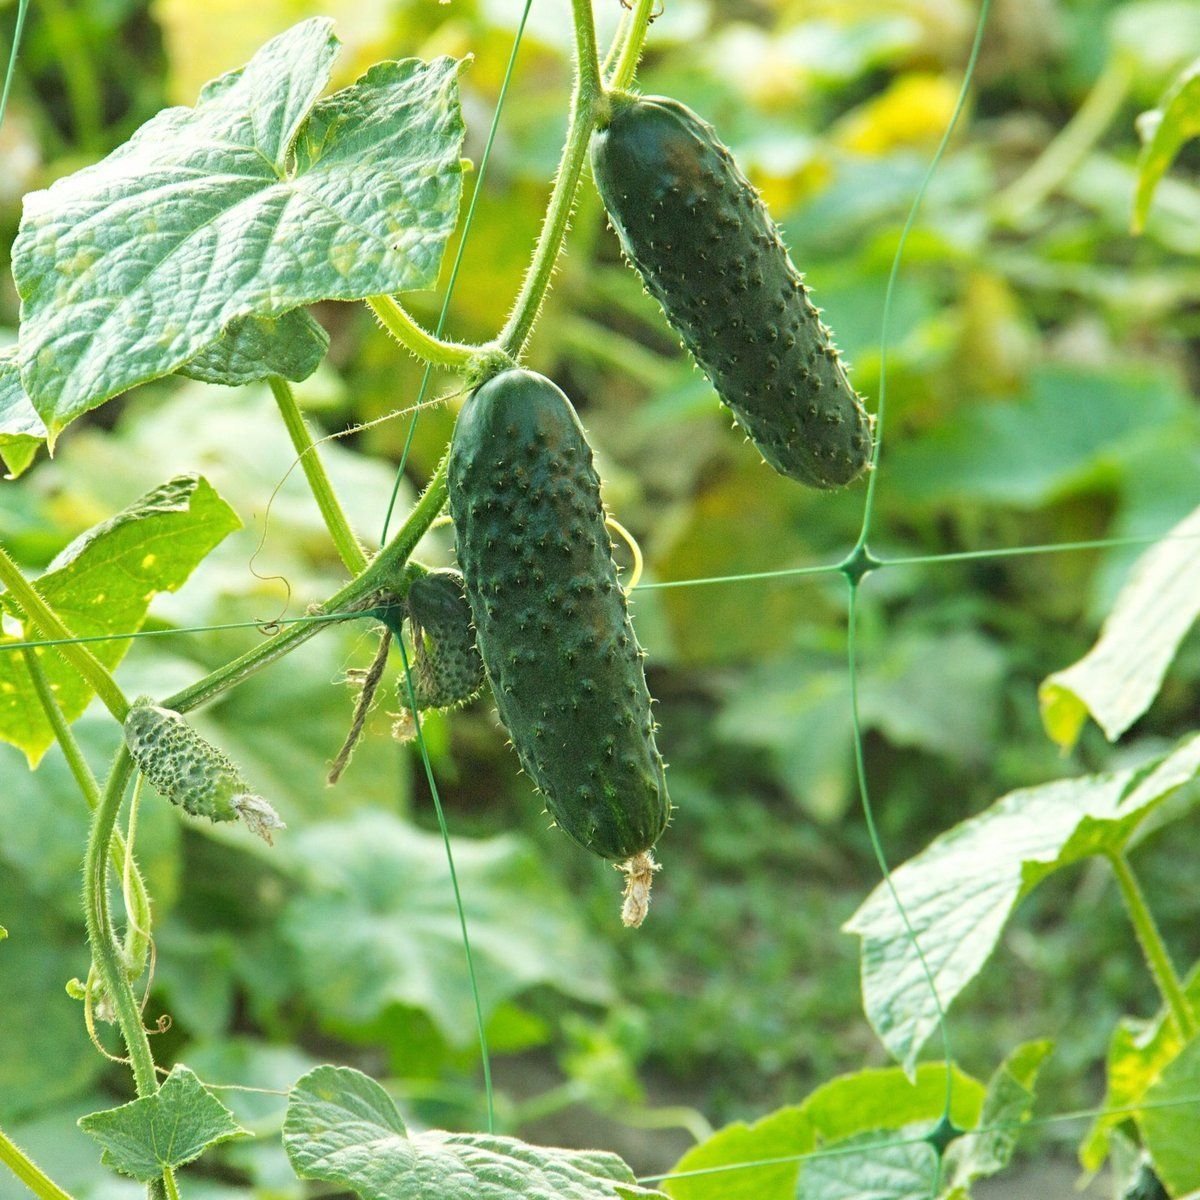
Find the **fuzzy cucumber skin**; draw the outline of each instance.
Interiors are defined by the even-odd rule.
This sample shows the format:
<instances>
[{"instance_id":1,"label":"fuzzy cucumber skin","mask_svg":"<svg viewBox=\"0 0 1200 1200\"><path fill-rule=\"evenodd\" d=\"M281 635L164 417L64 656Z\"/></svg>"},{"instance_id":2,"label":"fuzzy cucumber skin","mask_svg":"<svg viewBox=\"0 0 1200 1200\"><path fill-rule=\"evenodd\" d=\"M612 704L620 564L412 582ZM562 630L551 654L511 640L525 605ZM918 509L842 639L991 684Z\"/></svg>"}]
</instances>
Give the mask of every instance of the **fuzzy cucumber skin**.
<instances>
[{"instance_id":1,"label":"fuzzy cucumber skin","mask_svg":"<svg viewBox=\"0 0 1200 1200\"><path fill-rule=\"evenodd\" d=\"M140 701L130 708L124 723L124 737L131 756L140 771L160 794L189 813L219 822L236 820L240 814L235 802L251 794L236 765L221 751L202 737L177 712Z\"/></svg>"},{"instance_id":2,"label":"fuzzy cucumber skin","mask_svg":"<svg viewBox=\"0 0 1200 1200\"><path fill-rule=\"evenodd\" d=\"M462 573L440 568L418 576L411 583L404 602L413 648L411 671L413 690L418 710L453 708L465 704L478 696L484 684L484 667L476 646L472 614L467 598ZM401 708L410 709L412 705L406 680L400 679L398 696Z\"/></svg>"},{"instance_id":3,"label":"fuzzy cucumber skin","mask_svg":"<svg viewBox=\"0 0 1200 1200\"><path fill-rule=\"evenodd\" d=\"M452 440L448 477L449 501L479 649L500 715L524 768L539 789L555 822L580 845L606 859L622 862L655 845L671 813L662 761L657 749L642 659L617 577L590 447L570 401L549 379L524 370L508 370L483 384L463 408Z\"/></svg>"},{"instance_id":4,"label":"fuzzy cucumber skin","mask_svg":"<svg viewBox=\"0 0 1200 1200\"><path fill-rule=\"evenodd\" d=\"M675 330L768 463L783 475L823 490L848 484L866 469L872 452L871 420L848 380L838 352L763 203L711 126L682 104L666 97L615 97L610 123L593 134L591 151L594 179L623 249Z\"/></svg>"}]
</instances>

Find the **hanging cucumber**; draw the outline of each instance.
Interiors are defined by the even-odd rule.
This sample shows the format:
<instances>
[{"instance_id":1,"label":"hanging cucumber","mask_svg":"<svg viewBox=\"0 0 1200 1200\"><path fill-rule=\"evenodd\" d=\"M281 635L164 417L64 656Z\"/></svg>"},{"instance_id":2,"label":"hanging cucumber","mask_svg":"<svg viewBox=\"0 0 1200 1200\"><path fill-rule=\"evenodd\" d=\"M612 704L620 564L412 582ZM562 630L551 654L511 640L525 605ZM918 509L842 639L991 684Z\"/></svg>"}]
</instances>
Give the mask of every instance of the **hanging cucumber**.
<instances>
[{"instance_id":1,"label":"hanging cucumber","mask_svg":"<svg viewBox=\"0 0 1200 1200\"><path fill-rule=\"evenodd\" d=\"M781 473L813 487L830 488L849 483L869 465L872 422L850 384L838 352L762 201L711 127L685 106L667 98L615 95L609 123L593 135L591 153L596 184L625 253L687 347L768 463Z\"/></svg>"},{"instance_id":2,"label":"hanging cucumber","mask_svg":"<svg viewBox=\"0 0 1200 1200\"><path fill-rule=\"evenodd\" d=\"M590 448L570 401L548 378L523 370L509 370L482 384L465 406L455 429L449 460L449 501L479 649L500 715L524 768L539 789L556 823L582 847L622 865L627 875L625 921L637 925L645 913L654 862L649 852L668 823L670 805L641 658L617 576Z\"/></svg>"},{"instance_id":3,"label":"hanging cucumber","mask_svg":"<svg viewBox=\"0 0 1200 1200\"><path fill-rule=\"evenodd\" d=\"M413 693L410 698L406 678L398 682L398 697L401 708L412 710L414 697L417 710L453 708L466 703L478 696L484 684L483 662L476 647L471 611L467 598L462 574L454 570L432 570L413 579L405 598L405 611L413 648L410 669Z\"/></svg>"},{"instance_id":4,"label":"hanging cucumber","mask_svg":"<svg viewBox=\"0 0 1200 1200\"><path fill-rule=\"evenodd\" d=\"M192 814L220 823L241 818L251 830L270 844L273 830L282 828L284 824L269 803L251 791L232 760L190 726L178 712L157 706L143 697L130 707L124 722L124 737L131 756L141 773L163 797Z\"/></svg>"}]
</instances>

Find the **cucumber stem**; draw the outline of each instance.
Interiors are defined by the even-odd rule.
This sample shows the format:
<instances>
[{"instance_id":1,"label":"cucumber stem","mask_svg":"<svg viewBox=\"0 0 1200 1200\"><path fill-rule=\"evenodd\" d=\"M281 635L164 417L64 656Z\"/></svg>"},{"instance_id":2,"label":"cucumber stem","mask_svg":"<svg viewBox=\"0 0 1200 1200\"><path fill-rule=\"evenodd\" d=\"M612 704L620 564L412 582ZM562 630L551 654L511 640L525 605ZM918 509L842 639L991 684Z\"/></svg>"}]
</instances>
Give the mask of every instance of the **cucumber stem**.
<instances>
[{"instance_id":1,"label":"cucumber stem","mask_svg":"<svg viewBox=\"0 0 1200 1200\"><path fill-rule=\"evenodd\" d=\"M446 341L430 333L421 326L416 321L392 295L379 295L369 298L367 302L385 329L415 356L428 363L459 370L466 368L474 357L486 348Z\"/></svg>"},{"instance_id":2,"label":"cucumber stem","mask_svg":"<svg viewBox=\"0 0 1200 1200\"><path fill-rule=\"evenodd\" d=\"M325 469L314 442L297 404L290 384L281 377L272 375L268 381L297 455L331 537L344 564L354 576L365 570L368 560L348 520Z\"/></svg>"},{"instance_id":3,"label":"cucumber stem","mask_svg":"<svg viewBox=\"0 0 1200 1200\"><path fill-rule=\"evenodd\" d=\"M653 19L656 0L638 0L625 35L619 57L608 81L609 88L613 90L624 90L630 87L635 77L637 68L644 46L649 25Z\"/></svg>"},{"instance_id":4,"label":"cucumber stem","mask_svg":"<svg viewBox=\"0 0 1200 1200\"><path fill-rule=\"evenodd\" d=\"M0 1129L0 1163L8 1167L17 1178L22 1183L41 1200L72 1200L71 1195L55 1183L17 1146Z\"/></svg>"}]
</instances>

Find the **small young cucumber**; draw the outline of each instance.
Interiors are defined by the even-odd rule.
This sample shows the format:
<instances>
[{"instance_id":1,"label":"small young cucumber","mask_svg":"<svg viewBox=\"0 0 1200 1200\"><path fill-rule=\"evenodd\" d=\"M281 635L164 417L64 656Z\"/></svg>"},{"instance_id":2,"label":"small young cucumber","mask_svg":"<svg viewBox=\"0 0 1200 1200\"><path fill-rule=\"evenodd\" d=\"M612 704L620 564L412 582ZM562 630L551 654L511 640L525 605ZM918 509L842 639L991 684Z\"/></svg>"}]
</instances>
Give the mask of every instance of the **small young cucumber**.
<instances>
[{"instance_id":1,"label":"small young cucumber","mask_svg":"<svg viewBox=\"0 0 1200 1200\"><path fill-rule=\"evenodd\" d=\"M220 823L241 818L252 831L270 844L272 831L284 825L268 802L252 792L231 759L191 727L179 713L140 699L130 708L124 722L124 736L129 752L140 772L163 797L192 814Z\"/></svg>"},{"instance_id":2,"label":"small young cucumber","mask_svg":"<svg viewBox=\"0 0 1200 1200\"><path fill-rule=\"evenodd\" d=\"M782 474L819 489L848 484L869 465L873 424L848 380L840 357L763 203L711 126L682 104L668 98L615 96L609 124L593 134L591 153L596 184L625 253L687 347L768 463Z\"/></svg>"},{"instance_id":3,"label":"small young cucumber","mask_svg":"<svg viewBox=\"0 0 1200 1200\"><path fill-rule=\"evenodd\" d=\"M580 845L604 858L624 862L647 854L667 825L670 806L642 662L615 567L591 451L571 403L549 379L524 370L509 370L485 382L467 402L455 428L449 459L449 501L479 649L500 715L524 768L539 789L555 822Z\"/></svg>"},{"instance_id":4,"label":"small young cucumber","mask_svg":"<svg viewBox=\"0 0 1200 1200\"><path fill-rule=\"evenodd\" d=\"M483 662L476 647L473 623L462 574L456 570L432 570L413 579L403 603L412 643L411 676L414 695L410 697L406 679L401 678L398 684L398 699L402 709L411 710L414 697L417 710L454 708L478 697L484 683Z\"/></svg>"}]
</instances>

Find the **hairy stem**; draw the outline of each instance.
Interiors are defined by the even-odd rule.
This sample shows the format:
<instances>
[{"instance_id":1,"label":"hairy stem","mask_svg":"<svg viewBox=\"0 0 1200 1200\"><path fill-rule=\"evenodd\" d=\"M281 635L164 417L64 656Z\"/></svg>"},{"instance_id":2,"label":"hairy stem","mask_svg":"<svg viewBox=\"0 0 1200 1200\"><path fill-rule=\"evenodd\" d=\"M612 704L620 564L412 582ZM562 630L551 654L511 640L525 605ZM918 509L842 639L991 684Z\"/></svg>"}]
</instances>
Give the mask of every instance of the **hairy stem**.
<instances>
[{"instance_id":1,"label":"hairy stem","mask_svg":"<svg viewBox=\"0 0 1200 1200\"><path fill-rule=\"evenodd\" d=\"M352 529L326 472L310 433L296 403L293 391L287 381L278 376L271 376L268 381L315 499L341 559L351 573L356 575L365 569L367 558Z\"/></svg>"},{"instance_id":2,"label":"hairy stem","mask_svg":"<svg viewBox=\"0 0 1200 1200\"><path fill-rule=\"evenodd\" d=\"M454 369L464 369L483 348L444 340L430 333L418 324L393 296L379 295L369 298L367 302L385 329L414 355L428 363Z\"/></svg>"},{"instance_id":3,"label":"hairy stem","mask_svg":"<svg viewBox=\"0 0 1200 1200\"><path fill-rule=\"evenodd\" d=\"M603 106L603 90L598 59L594 23L590 0L571 0L576 41L576 73L567 135L554 184L533 257L512 311L498 340L502 348L515 357L520 357L536 321L549 286L574 205L580 177L587 154L589 140Z\"/></svg>"},{"instance_id":4,"label":"hairy stem","mask_svg":"<svg viewBox=\"0 0 1200 1200\"><path fill-rule=\"evenodd\" d=\"M123 722L129 707L128 701L110 673L86 647L75 642L72 633L36 591L4 549L0 546L0 581L29 620L43 636L64 641L55 648L85 679L118 722Z\"/></svg>"},{"instance_id":5,"label":"hairy stem","mask_svg":"<svg viewBox=\"0 0 1200 1200\"><path fill-rule=\"evenodd\" d=\"M1108 856L1132 924L1155 983L1183 1039L1188 1041L1196 1032L1196 1021L1193 1011L1153 916L1146 902L1135 874L1123 853L1113 852Z\"/></svg>"},{"instance_id":6,"label":"hairy stem","mask_svg":"<svg viewBox=\"0 0 1200 1200\"><path fill-rule=\"evenodd\" d=\"M99 785L53 694L51 687L38 659L38 651L27 647L22 652L41 706L61 748L69 768L89 809L94 813L100 803L101 795ZM119 830L114 829L110 850L110 860L114 869L124 873L129 865L129 917L131 928L140 932L130 945L129 968L139 972L144 953L146 933L150 926L150 904L144 881L136 865L130 865L125 841Z\"/></svg>"},{"instance_id":7,"label":"hairy stem","mask_svg":"<svg viewBox=\"0 0 1200 1200\"><path fill-rule=\"evenodd\" d=\"M644 45L649 25L653 17L654 9L657 0L637 0L628 27L624 32L624 37L619 57L609 79L609 86L614 89L621 90L628 88L633 82Z\"/></svg>"},{"instance_id":8,"label":"hairy stem","mask_svg":"<svg viewBox=\"0 0 1200 1200\"><path fill-rule=\"evenodd\" d=\"M41 1200L72 1200L70 1195L46 1176L43 1171L0 1130L0 1163L9 1168L17 1178L22 1183Z\"/></svg>"},{"instance_id":9,"label":"hairy stem","mask_svg":"<svg viewBox=\"0 0 1200 1200\"><path fill-rule=\"evenodd\" d=\"M157 1090L156 1069L139 1007L124 969L121 949L114 934L109 907L108 882L108 860L118 814L134 765L123 743L117 753L99 805L94 812L84 862L84 905L87 931L97 975L114 1010L128 1053L139 1098L150 1095Z\"/></svg>"}]
</instances>

